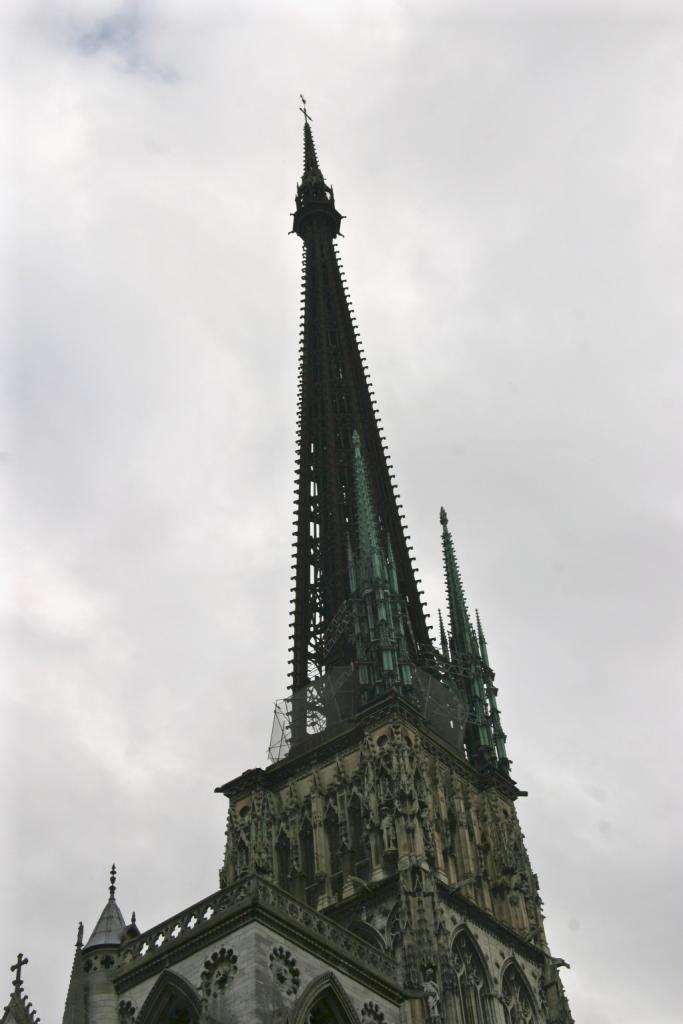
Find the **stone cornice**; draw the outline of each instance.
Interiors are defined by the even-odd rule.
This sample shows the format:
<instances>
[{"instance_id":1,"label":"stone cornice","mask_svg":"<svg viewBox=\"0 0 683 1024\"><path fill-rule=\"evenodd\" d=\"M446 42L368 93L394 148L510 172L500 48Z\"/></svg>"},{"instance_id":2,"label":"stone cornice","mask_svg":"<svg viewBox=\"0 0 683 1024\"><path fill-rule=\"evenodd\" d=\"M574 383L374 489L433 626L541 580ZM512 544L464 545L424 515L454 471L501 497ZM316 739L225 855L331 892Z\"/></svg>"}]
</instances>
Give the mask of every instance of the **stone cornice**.
<instances>
[{"instance_id":1,"label":"stone cornice","mask_svg":"<svg viewBox=\"0 0 683 1024\"><path fill-rule=\"evenodd\" d=\"M472 766L463 755L447 744L433 731L414 707L396 692L360 712L345 730L336 733L328 739L267 767L250 769L214 790L234 800L247 795L259 786L264 785L273 790L285 784L291 777L299 777L322 765L330 763L338 756L350 753L359 746L368 726L373 728L399 720L404 721L421 734L427 751L442 760L457 767L460 774L478 790L494 787L511 800L526 794L519 790L514 781L497 773L484 774Z\"/></svg>"},{"instance_id":2,"label":"stone cornice","mask_svg":"<svg viewBox=\"0 0 683 1024\"><path fill-rule=\"evenodd\" d=\"M398 966L394 960L326 916L301 903L265 879L251 875L203 900L124 944L119 951L119 963L112 974L117 994L123 994L142 981L197 952L206 949L251 921L259 921L362 982L397 1004L404 998Z\"/></svg>"}]
</instances>

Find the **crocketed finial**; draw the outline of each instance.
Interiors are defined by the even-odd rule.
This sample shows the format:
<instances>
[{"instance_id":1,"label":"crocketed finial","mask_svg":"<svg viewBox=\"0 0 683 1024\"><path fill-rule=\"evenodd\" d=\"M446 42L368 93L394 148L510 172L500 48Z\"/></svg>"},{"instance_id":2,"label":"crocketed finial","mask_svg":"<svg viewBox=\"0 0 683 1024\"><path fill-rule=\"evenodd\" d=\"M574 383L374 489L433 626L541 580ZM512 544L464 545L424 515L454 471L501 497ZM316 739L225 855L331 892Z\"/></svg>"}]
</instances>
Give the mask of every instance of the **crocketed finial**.
<instances>
[{"instance_id":1,"label":"crocketed finial","mask_svg":"<svg viewBox=\"0 0 683 1024\"><path fill-rule=\"evenodd\" d=\"M109 887L110 899L115 899L116 883L116 865L112 864L110 875L110 885Z\"/></svg>"}]
</instances>

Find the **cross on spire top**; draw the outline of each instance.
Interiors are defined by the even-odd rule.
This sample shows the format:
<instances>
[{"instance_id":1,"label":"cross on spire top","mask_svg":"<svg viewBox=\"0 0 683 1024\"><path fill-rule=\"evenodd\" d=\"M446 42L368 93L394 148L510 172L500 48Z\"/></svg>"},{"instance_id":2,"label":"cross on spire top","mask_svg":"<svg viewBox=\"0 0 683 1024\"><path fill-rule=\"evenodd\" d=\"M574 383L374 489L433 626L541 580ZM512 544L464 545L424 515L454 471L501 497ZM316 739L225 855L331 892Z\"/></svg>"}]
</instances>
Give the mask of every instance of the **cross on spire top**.
<instances>
[{"instance_id":1,"label":"cross on spire top","mask_svg":"<svg viewBox=\"0 0 683 1024\"><path fill-rule=\"evenodd\" d=\"M14 981L14 987L15 991L19 991L22 986L22 982L21 975L22 967L28 964L28 958L24 957L20 951L17 958L17 962L11 966L11 972L16 974Z\"/></svg>"},{"instance_id":2,"label":"cross on spire top","mask_svg":"<svg viewBox=\"0 0 683 1024\"><path fill-rule=\"evenodd\" d=\"M300 94L300 98L302 102L302 107L299 108L303 114L306 122L313 121L307 111L306 104L306 100L302 93Z\"/></svg>"}]
</instances>

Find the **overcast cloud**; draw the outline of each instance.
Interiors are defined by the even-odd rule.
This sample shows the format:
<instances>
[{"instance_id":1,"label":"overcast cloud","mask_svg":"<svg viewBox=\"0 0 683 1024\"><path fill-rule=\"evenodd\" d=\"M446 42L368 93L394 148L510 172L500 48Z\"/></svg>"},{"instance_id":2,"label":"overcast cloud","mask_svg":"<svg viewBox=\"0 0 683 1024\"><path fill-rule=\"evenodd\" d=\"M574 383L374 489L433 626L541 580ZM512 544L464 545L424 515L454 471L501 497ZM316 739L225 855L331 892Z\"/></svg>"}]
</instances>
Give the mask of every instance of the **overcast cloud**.
<instances>
[{"instance_id":1,"label":"overcast cloud","mask_svg":"<svg viewBox=\"0 0 683 1024\"><path fill-rule=\"evenodd\" d=\"M212 787L265 760L273 703L286 689L300 240L287 234L301 159L300 91L307 97L322 166L346 218L340 247L433 620L443 604L438 509L449 511L470 605L480 607L497 678L514 777L531 796L518 807L545 903L550 946L573 966L563 975L578 1024L667 1024L680 1021L681 848L679 640L681 601L681 331L683 316L683 18L679 3L446 2L347 4L60 2L3 4L5 128L2 134L2 320L4 340L3 820L5 829L0 975L24 951L26 988L45 1024L60 1022L79 919L91 930L107 895L109 864L119 865L119 906L146 928L216 889L227 805Z\"/></svg>"}]
</instances>

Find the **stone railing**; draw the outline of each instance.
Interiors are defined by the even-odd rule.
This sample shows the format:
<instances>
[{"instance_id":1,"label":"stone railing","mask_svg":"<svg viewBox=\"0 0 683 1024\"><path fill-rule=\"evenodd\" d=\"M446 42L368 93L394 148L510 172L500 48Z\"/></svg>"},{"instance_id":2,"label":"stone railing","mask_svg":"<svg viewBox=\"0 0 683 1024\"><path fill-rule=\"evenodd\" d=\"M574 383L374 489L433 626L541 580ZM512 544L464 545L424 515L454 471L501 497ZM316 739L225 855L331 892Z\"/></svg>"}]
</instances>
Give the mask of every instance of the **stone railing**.
<instances>
[{"instance_id":1,"label":"stone railing","mask_svg":"<svg viewBox=\"0 0 683 1024\"><path fill-rule=\"evenodd\" d=\"M157 951L167 952L171 946L199 933L216 922L218 918L228 916L239 903L247 904L254 899L254 878L249 878L217 892L124 944L120 951L120 961L123 966L147 957L152 958Z\"/></svg>"},{"instance_id":2,"label":"stone railing","mask_svg":"<svg viewBox=\"0 0 683 1024\"><path fill-rule=\"evenodd\" d=\"M125 969L155 959L157 954L165 954L238 912L241 908L260 907L270 915L282 920L322 946L328 946L341 958L353 961L397 986L401 983L396 961L327 917L295 899L285 892L266 880L252 875L221 890L123 944L119 954L119 965Z\"/></svg>"}]
</instances>

